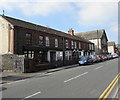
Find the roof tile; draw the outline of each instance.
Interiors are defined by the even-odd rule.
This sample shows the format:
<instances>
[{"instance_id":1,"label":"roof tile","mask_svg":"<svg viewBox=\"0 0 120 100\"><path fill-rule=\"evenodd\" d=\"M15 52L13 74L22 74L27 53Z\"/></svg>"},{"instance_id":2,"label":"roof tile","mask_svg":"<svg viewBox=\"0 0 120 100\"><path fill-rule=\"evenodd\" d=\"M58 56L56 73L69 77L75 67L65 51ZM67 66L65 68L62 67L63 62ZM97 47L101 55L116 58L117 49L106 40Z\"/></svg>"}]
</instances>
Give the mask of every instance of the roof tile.
<instances>
[{"instance_id":1,"label":"roof tile","mask_svg":"<svg viewBox=\"0 0 120 100\"><path fill-rule=\"evenodd\" d=\"M24 21L10 17L6 16L1 16L15 26L23 27L26 28L35 30L40 31L46 32L47 33L56 35L64 37L78 40L89 43L93 43L81 37L78 37L74 35L70 35L64 32L60 31L50 28L39 25Z\"/></svg>"}]
</instances>

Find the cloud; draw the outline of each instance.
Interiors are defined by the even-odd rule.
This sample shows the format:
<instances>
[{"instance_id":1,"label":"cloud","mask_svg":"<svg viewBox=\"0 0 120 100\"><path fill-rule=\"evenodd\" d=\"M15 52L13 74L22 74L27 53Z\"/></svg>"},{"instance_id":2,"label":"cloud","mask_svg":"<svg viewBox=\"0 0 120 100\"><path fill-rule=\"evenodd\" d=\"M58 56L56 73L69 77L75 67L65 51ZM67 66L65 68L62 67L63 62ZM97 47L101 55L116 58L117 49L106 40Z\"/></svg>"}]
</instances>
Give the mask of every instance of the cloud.
<instances>
[{"instance_id":1,"label":"cloud","mask_svg":"<svg viewBox=\"0 0 120 100\"><path fill-rule=\"evenodd\" d=\"M75 27L81 26L80 27L80 28L84 28L85 30L92 29L98 27L107 28L108 31L109 29L109 33L107 34L113 34L113 37L110 38L116 37L116 34L115 37L114 36L114 34L118 33L117 30L118 11L118 0L99 0L101 1L95 0L59 0L0 0L0 9L9 10L14 12L15 9L19 10L21 12L25 15L28 16L36 16L34 15L41 16L47 16L56 13L64 12L69 13L67 12L71 13L71 17L72 16L76 19L77 25L79 22L79 25Z\"/></svg>"},{"instance_id":2,"label":"cloud","mask_svg":"<svg viewBox=\"0 0 120 100\"><path fill-rule=\"evenodd\" d=\"M15 4L17 1L18 0L11 0L11 2L8 0L0 0L0 8L2 8L8 10L12 10L13 9Z\"/></svg>"},{"instance_id":3,"label":"cloud","mask_svg":"<svg viewBox=\"0 0 120 100\"><path fill-rule=\"evenodd\" d=\"M102 19L103 23L108 17L109 15L109 20L113 13L114 14L116 13L114 12L118 12L114 10L115 8L115 6L112 5L114 5L112 1L111 5L107 5L108 3L107 4L102 2L98 2L98 0L84 0L84 3L83 0L75 0L77 1L71 0L33 0L35 1L31 0L1 0L0 3L0 8L3 8L9 10L13 10L17 8L26 15L29 16L39 15L46 16L52 13L55 13L63 11L65 12L66 11L70 11L68 12L72 11L77 12L79 17L80 21L82 24L87 22L88 25L90 23L96 21L100 23ZM78 11L75 10L73 5L71 5L71 2L76 4L77 6L80 10ZM106 1L110 1L112 0L108 0ZM101 18L100 20L97 18ZM118 0L114 0L116 1ZM117 5L116 7L117 8Z\"/></svg>"},{"instance_id":4,"label":"cloud","mask_svg":"<svg viewBox=\"0 0 120 100\"><path fill-rule=\"evenodd\" d=\"M39 15L46 16L52 13L57 13L63 11L72 10L73 9L70 5L69 3L57 2L35 2L31 3L29 2L25 2L23 5L21 2L19 6L24 13L25 14L30 16L35 15Z\"/></svg>"},{"instance_id":5,"label":"cloud","mask_svg":"<svg viewBox=\"0 0 120 100\"><path fill-rule=\"evenodd\" d=\"M69 11L73 11L74 7L73 8L70 4L70 2L63 2L63 0L60 2L58 1L60 0L43 0L45 1L41 0L33 0L35 1L31 0L20 0L22 1L14 0L10 0L12 1L7 0L4 0L0 1L0 8L6 9L9 10L19 9L23 14L24 12L24 15L31 16L39 15L46 16L51 14L52 13L56 13L66 11L66 12Z\"/></svg>"},{"instance_id":6,"label":"cloud","mask_svg":"<svg viewBox=\"0 0 120 100\"><path fill-rule=\"evenodd\" d=\"M118 40L119 34L118 34L120 30L118 27L118 23L116 22L111 23L109 26L108 24L106 31L107 29L107 35L109 39L109 41L115 41L117 44Z\"/></svg>"},{"instance_id":7,"label":"cloud","mask_svg":"<svg viewBox=\"0 0 120 100\"><path fill-rule=\"evenodd\" d=\"M80 3L76 4L80 9L78 12L78 17L80 25L89 26L99 26L97 25L101 26L106 25L109 23L112 23L110 22L115 20L113 19L117 19L118 14L117 16L118 11L116 10L118 10L117 5L117 3L113 3L112 1L112 3L108 2L108 3L97 2L94 2L90 3Z\"/></svg>"},{"instance_id":8,"label":"cloud","mask_svg":"<svg viewBox=\"0 0 120 100\"><path fill-rule=\"evenodd\" d=\"M80 27L82 31L86 31L91 30L101 29L101 28L106 30L107 35L110 41L114 41L118 42L118 36L120 36L118 33L118 3L116 2L81 2L77 3L76 2L76 6L80 9L78 10L77 11L77 20ZM120 33L120 28L119 31Z\"/></svg>"},{"instance_id":9,"label":"cloud","mask_svg":"<svg viewBox=\"0 0 120 100\"><path fill-rule=\"evenodd\" d=\"M109 29L111 33L116 34L118 35L118 31L120 31L120 28L118 28L118 23L112 23L109 28L111 29Z\"/></svg>"}]
</instances>

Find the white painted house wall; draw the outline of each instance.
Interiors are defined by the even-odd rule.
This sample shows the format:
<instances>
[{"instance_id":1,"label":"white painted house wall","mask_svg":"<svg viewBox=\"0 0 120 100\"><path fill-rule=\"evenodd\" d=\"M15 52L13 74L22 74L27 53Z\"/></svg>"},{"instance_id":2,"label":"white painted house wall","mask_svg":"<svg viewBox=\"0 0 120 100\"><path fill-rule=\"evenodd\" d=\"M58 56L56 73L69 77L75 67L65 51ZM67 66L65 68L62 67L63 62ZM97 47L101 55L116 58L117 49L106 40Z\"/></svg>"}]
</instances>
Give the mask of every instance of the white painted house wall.
<instances>
[{"instance_id":1,"label":"white painted house wall","mask_svg":"<svg viewBox=\"0 0 120 100\"><path fill-rule=\"evenodd\" d=\"M0 16L0 54L3 54L8 53L9 43L9 29L8 22L5 20Z\"/></svg>"},{"instance_id":2,"label":"white painted house wall","mask_svg":"<svg viewBox=\"0 0 120 100\"><path fill-rule=\"evenodd\" d=\"M13 39L12 41L13 37L12 39L14 33L13 26L12 24L7 21L1 16L0 17L0 54L13 53L13 49L15 49L11 46L13 46Z\"/></svg>"},{"instance_id":3,"label":"white painted house wall","mask_svg":"<svg viewBox=\"0 0 120 100\"><path fill-rule=\"evenodd\" d=\"M114 46L108 46L108 52L112 54L115 53Z\"/></svg>"},{"instance_id":4,"label":"white painted house wall","mask_svg":"<svg viewBox=\"0 0 120 100\"><path fill-rule=\"evenodd\" d=\"M93 43L94 43L95 47L95 53L98 54L100 52L101 48L101 39L91 39L93 40L88 40Z\"/></svg>"}]
</instances>

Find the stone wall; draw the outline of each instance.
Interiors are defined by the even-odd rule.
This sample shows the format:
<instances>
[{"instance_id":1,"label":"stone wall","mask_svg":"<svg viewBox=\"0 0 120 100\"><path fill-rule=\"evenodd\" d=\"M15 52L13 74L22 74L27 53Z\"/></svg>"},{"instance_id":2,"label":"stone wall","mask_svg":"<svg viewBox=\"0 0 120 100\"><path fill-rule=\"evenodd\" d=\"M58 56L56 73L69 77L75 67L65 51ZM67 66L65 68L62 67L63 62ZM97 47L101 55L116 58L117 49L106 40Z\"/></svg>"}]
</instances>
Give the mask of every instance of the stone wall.
<instances>
[{"instance_id":1,"label":"stone wall","mask_svg":"<svg viewBox=\"0 0 120 100\"><path fill-rule=\"evenodd\" d=\"M2 70L2 55L0 55L0 70Z\"/></svg>"},{"instance_id":2,"label":"stone wall","mask_svg":"<svg viewBox=\"0 0 120 100\"><path fill-rule=\"evenodd\" d=\"M24 61L25 57L22 55L18 55L8 54L4 54L6 55L2 55L2 69L3 71L8 70L14 72L24 72Z\"/></svg>"}]
</instances>

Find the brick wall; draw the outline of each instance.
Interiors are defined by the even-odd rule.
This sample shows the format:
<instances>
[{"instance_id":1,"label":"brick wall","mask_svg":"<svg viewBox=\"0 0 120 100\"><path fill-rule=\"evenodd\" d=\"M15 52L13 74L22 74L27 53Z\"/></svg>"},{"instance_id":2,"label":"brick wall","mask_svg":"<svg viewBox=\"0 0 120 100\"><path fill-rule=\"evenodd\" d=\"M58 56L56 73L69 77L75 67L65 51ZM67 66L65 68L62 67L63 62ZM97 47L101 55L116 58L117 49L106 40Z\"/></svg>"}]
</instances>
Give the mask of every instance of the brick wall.
<instances>
[{"instance_id":1,"label":"brick wall","mask_svg":"<svg viewBox=\"0 0 120 100\"><path fill-rule=\"evenodd\" d=\"M63 45L62 47L63 43L62 45L62 37L56 35L52 35L44 32L37 31L30 29L23 28L19 27L15 27L15 31L14 29L15 33L14 31L15 35L15 40L14 45L15 43L14 50L15 52L13 53L20 55L24 54L23 53L23 47L26 43L25 42L25 34L27 33L31 33L32 35L32 45L30 46L34 45L35 46L39 46L38 43L38 39L39 35L40 35L44 36L44 47L45 45L45 36L47 36L49 37L50 41L50 46L51 48L55 48L56 49L54 45L55 41L55 38L57 38L59 42L58 41L59 49L62 49Z\"/></svg>"}]
</instances>

